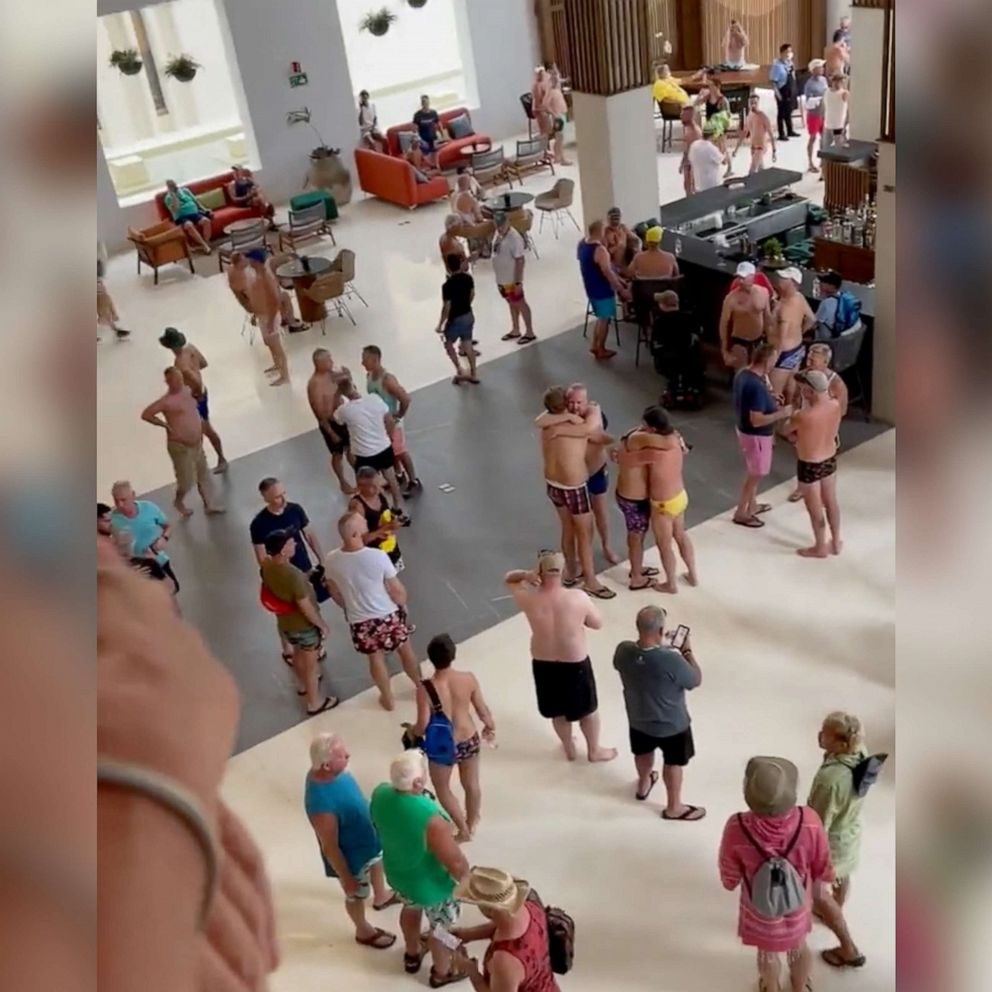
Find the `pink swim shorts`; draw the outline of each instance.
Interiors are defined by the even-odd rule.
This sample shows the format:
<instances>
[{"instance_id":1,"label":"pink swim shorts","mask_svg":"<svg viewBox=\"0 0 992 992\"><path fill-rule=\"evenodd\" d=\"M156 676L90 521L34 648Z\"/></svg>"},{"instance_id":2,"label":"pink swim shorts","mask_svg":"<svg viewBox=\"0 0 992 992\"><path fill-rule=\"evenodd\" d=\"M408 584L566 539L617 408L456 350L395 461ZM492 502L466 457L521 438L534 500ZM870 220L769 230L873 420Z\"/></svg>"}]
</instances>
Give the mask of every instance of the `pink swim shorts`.
<instances>
[{"instance_id":1,"label":"pink swim shorts","mask_svg":"<svg viewBox=\"0 0 992 992\"><path fill-rule=\"evenodd\" d=\"M392 449L395 456L399 456L407 453L406 439L403 423L396 425L390 437Z\"/></svg>"},{"instance_id":2,"label":"pink swim shorts","mask_svg":"<svg viewBox=\"0 0 992 992\"><path fill-rule=\"evenodd\" d=\"M771 468L773 445L773 436L745 434L738 431L737 436L740 448L743 455L748 475L763 477L769 474Z\"/></svg>"}]
</instances>

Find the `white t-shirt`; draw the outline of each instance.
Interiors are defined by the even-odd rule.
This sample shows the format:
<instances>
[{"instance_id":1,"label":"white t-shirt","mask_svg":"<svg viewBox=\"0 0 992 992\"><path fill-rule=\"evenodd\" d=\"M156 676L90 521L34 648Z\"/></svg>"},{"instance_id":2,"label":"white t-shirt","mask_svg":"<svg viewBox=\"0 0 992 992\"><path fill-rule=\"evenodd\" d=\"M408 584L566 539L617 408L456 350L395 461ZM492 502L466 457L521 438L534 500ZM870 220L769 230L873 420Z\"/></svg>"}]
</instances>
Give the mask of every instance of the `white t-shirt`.
<instances>
[{"instance_id":1,"label":"white t-shirt","mask_svg":"<svg viewBox=\"0 0 992 992\"><path fill-rule=\"evenodd\" d=\"M503 237L498 236L493 249L492 264L498 285L511 285L515 283L515 261L525 255L525 246L523 237L511 226Z\"/></svg>"},{"instance_id":2,"label":"white t-shirt","mask_svg":"<svg viewBox=\"0 0 992 992\"><path fill-rule=\"evenodd\" d=\"M339 548L329 553L324 562L326 576L334 582L344 598L346 616L350 625L373 619L383 619L399 609L385 589L385 580L397 577L397 571L386 553L376 548L366 547L356 551L345 551Z\"/></svg>"},{"instance_id":3,"label":"white t-shirt","mask_svg":"<svg viewBox=\"0 0 992 992\"><path fill-rule=\"evenodd\" d=\"M370 394L354 400L347 401L338 408L334 415L336 421L348 427L351 451L355 456L370 457L383 451L390 446L390 439L385 429L384 417L390 410L378 394Z\"/></svg>"},{"instance_id":4,"label":"white t-shirt","mask_svg":"<svg viewBox=\"0 0 992 992\"><path fill-rule=\"evenodd\" d=\"M725 166L723 154L714 142L702 138L693 142L689 150L688 157L691 168L696 192L716 187L721 185Z\"/></svg>"}]
</instances>

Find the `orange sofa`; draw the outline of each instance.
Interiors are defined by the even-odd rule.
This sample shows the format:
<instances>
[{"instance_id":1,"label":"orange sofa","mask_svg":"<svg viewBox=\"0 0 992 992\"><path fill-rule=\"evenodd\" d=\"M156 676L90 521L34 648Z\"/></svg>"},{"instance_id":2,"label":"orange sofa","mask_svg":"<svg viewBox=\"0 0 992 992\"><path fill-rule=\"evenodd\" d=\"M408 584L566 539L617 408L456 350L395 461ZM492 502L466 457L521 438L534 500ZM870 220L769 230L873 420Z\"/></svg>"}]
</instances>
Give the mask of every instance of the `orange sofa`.
<instances>
[{"instance_id":1,"label":"orange sofa","mask_svg":"<svg viewBox=\"0 0 992 992\"><path fill-rule=\"evenodd\" d=\"M468 163L461 154L461 150L465 145L479 143L491 143L491 139L487 136L474 133L461 139L453 139L437 146L438 166L441 170L453 169ZM402 152L399 139L400 132L411 132L417 130L412 122L391 127L386 132L387 145L390 155L402 157ZM439 113L440 123L446 134L449 121L463 114L471 121L471 115L467 108L462 107Z\"/></svg>"},{"instance_id":2,"label":"orange sofa","mask_svg":"<svg viewBox=\"0 0 992 992\"><path fill-rule=\"evenodd\" d=\"M412 209L420 205L448 197L450 193L447 181L442 177L436 177L425 183L416 182L413 168L406 160L367 149L358 148L354 153L360 188L365 192L386 200Z\"/></svg>"},{"instance_id":3,"label":"orange sofa","mask_svg":"<svg viewBox=\"0 0 992 992\"><path fill-rule=\"evenodd\" d=\"M218 187L224 190L225 206L214 209L211 219L211 239L223 237L224 228L235 221L262 216L262 210L256 207L245 207L231 203L227 191L227 184L233 180L233 173L228 172L220 175L179 185L186 187L197 196ZM155 203L158 214L163 221L172 221L172 217L164 203L165 190L156 194Z\"/></svg>"}]
</instances>

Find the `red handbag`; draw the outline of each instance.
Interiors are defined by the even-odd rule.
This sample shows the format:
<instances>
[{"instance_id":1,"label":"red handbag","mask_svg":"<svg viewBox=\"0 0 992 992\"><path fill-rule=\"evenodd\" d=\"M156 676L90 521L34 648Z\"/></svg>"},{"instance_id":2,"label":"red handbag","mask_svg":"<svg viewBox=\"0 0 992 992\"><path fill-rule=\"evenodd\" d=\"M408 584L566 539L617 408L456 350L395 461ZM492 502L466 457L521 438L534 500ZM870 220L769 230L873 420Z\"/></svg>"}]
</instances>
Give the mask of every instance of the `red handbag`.
<instances>
[{"instance_id":1,"label":"red handbag","mask_svg":"<svg viewBox=\"0 0 992 992\"><path fill-rule=\"evenodd\" d=\"M259 596L260 602L264 609L278 616L284 616L298 612L296 605L282 600L275 596L264 583L261 584Z\"/></svg>"}]
</instances>

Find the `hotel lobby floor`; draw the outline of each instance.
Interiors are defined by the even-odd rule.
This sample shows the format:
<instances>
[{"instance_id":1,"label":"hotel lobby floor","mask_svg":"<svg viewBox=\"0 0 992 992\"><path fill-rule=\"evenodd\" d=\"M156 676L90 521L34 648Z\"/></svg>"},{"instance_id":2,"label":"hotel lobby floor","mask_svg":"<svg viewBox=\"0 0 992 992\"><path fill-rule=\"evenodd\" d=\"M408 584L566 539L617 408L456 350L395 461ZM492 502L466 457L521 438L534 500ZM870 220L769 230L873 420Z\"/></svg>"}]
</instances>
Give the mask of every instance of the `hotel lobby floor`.
<instances>
[{"instance_id":1,"label":"hotel lobby floor","mask_svg":"<svg viewBox=\"0 0 992 992\"><path fill-rule=\"evenodd\" d=\"M783 754L798 763L803 796L819 761L816 733L826 711L843 707L863 717L872 749L892 751L894 740L894 432L890 431L842 454L839 477L846 543L842 557L812 563L791 553L809 528L803 508L784 502L791 483L782 483L767 493L775 508L760 534L730 526L724 513L692 528L703 584L664 601L672 623L688 623L705 678L689 700L698 753L686 772L685 800L708 807L708 818L697 824L660 821L661 784L647 803L636 803L620 686L610 664L615 643L633 635L633 616L642 599L626 592L602 606L606 625L590 636L606 742L620 747L620 757L609 765L566 764L549 726L535 711L525 619L516 614L459 644L458 663L477 672L497 722L499 749L483 753L483 821L477 839L465 850L472 863L500 866L530 880L545 900L564 907L577 919L576 969L560 983L569 992L602 992L606 989L693 992L754 987L754 956L736 940L736 897L720 887L715 859L722 825L740 806L743 765L752 754ZM316 992L331 985L356 990L413 988L414 982L402 973L400 950L377 952L355 946L336 884L326 879L301 805L309 739L319 730L340 733L351 748L353 774L367 791L384 778L399 746L399 721L412 718L412 691L398 679L399 711L389 715L378 709L372 692L363 692L334 711L294 727L232 758L223 792L265 850L275 890L284 962L272 981L273 992ZM891 768L866 801L863 861L855 876L847 920L868 961L855 980L860 992L887 992L895 987L894 938L895 801ZM817 958L812 978L817 992L841 992L854 976L833 972ZM816 926L810 940L815 952L834 945L829 932ZM376 921L396 930L396 909Z\"/></svg>"}]
</instances>

